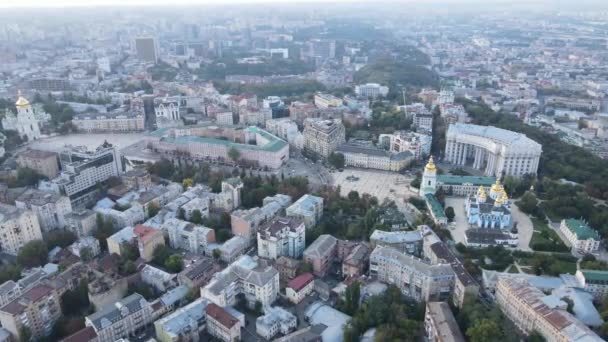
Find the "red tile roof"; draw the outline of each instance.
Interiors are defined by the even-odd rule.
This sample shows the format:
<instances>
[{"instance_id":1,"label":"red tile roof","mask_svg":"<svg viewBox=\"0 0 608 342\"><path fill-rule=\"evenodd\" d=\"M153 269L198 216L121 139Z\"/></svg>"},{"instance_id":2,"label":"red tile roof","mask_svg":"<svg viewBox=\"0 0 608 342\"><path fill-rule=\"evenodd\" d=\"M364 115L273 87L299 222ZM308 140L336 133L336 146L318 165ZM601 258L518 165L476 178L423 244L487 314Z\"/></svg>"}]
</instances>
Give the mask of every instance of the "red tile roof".
<instances>
[{"instance_id":1,"label":"red tile roof","mask_svg":"<svg viewBox=\"0 0 608 342\"><path fill-rule=\"evenodd\" d=\"M87 342L93 340L98 336L93 327L87 327L69 336L62 340L62 342Z\"/></svg>"},{"instance_id":2,"label":"red tile roof","mask_svg":"<svg viewBox=\"0 0 608 342\"><path fill-rule=\"evenodd\" d=\"M239 320L233 316L221 307L211 302L205 309L207 316L211 317L225 327L231 329L235 325L239 323Z\"/></svg>"},{"instance_id":3,"label":"red tile roof","mask_svg":"<svg viewBox=\"0 0 608 342\"><path fill-rule=\"evenodd\" d=\"M314 280L314 276L310 273L305 273L295 278L288 283L287 287L291 288L296 291L299 291L307 285Z\"/></svg>"},{"instance_id":4,"label":"red tile roof","mask_svg":"<svg viewBox=\"0 0 608 342\"><path fill-rule=\"evenodd\" d=\"M147 226L140 224L139 224L135 226L133 231L139 240L144 241L155 235L159 232L157 229Z\"/></svg>"}]
</instances>

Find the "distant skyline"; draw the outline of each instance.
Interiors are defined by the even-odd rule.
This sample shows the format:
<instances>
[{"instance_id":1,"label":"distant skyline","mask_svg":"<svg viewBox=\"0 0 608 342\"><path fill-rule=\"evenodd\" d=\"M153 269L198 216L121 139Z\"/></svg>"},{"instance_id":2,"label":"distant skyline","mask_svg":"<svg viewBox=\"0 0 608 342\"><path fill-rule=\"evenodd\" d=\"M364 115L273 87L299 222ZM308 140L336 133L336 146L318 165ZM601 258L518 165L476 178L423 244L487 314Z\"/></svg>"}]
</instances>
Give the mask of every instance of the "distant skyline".
<instances>
[{"instance_id":1,"label":"distant skyline","mask_svg":"<svg viewBox=\"0 0 608 342\"><path fill-rule=\"evenodd\" d=\"M25 7L29 8L36 7L87 7L110 6L164 6L187 5L213 5L236 4L256 4L271 3L275 4L320 3L379 3L375 0L270 0L55 0L0 0L0 8L21 8ZM384 2L401 3L416 3L420 4L431 3L482 3L486 4L491 3L509 3L518 2L522 3L559 2L563 1L543 0L482 0L398 0L390 1Z\"/></svg>"}]
</instances>

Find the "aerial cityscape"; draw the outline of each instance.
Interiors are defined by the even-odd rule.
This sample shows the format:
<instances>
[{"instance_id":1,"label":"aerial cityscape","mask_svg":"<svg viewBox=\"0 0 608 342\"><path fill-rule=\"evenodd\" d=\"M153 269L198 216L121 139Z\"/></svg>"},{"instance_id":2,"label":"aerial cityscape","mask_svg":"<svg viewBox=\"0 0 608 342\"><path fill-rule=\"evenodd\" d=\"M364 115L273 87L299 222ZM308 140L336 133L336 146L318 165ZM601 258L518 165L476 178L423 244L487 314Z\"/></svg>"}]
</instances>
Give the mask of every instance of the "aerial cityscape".
<instances>
[{"instance_id":1,"label":"aerial cityscape","mask_svg":"<svg viewBox=\"0 0 608 342\"><path fill-rule=\"evenodd\" d=\"M608 1L415 0L390 2L314 0L306 3L278 0L76 1L10 0L0 6L0 342L49 341L82 342L186 342L211 341L350 342L359 341L484 342L503 341L594 342L608 338Z\"/></svg>"}]
</instances>

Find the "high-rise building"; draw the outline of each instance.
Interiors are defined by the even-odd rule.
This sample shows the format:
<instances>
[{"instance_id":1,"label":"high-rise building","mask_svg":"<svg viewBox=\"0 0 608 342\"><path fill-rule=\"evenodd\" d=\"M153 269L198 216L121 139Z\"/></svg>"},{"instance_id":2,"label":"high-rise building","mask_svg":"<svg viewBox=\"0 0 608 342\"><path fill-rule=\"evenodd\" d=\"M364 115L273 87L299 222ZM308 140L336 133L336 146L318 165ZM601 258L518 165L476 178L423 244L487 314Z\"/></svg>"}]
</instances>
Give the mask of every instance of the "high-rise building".
<instances>
[{"instance_id":1,"label":"high-rise building","mask_svg":"<svg viewBox=\"0 0 608 342\"><path fill-rule=\"evenodd\" d=\"M85 146L71 147L61 152L59 157L63 172L56 178L50 181L45 182L41 182L40 187L43 190L48 189L65 195L69 197L73 208L80 208L85 206L93 200L98 192L98 184L106 181L110 178L120 176L123 168L118 150L110 144L105 144L92 151L88 151Z\"/></svg>"},{"instance_id":2,"label":"high-rise building","mask_svg":"<svg viewBox=\"0 0 608 342\"><path fill-rule=\"evenodd\" d=\"M157 129L156 119L156 115L154 101L154 97L151 95L144 95L143 98L144 122L144 126L146 130L152 131Z\"/></svg>"},{"instance_id":3,"label":"high-rise building","mask_svg":"<svg viewBox=\"0 0 608 342\"><path fill-rule=\"evenodd\" d=\"M149 62L157 63L158 59L158 50L157 46L156 39L152 37L139 37L135 39L135 47L136 53L138 58L144 61Z\"/></svg>"}]
</instances>

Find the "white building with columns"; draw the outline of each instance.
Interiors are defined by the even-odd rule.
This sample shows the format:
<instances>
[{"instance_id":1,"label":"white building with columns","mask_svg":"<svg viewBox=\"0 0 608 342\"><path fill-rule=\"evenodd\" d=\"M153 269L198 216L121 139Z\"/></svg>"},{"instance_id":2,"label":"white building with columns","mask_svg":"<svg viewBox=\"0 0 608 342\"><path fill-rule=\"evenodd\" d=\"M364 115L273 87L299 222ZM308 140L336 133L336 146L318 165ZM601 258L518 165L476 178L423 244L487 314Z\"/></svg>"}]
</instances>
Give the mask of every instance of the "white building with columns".
<instances>
[{"instance_id":1,"label":"white building with columns","mask_svg":"<svg viewBox=\"0 0 608 342\"><path fill-rule=\"evenodd\" d=\"M456 123L449 126L446 136L446 144L444 161L458 165L467 165L479 170L483 170L485 175L500 177L504 175L510 175L520 177L526 174L536 174L538 169L540 156L542 152L542 145L530 139L523 134L510 131L490 126L481 126L469 124Z\"/></svg>"}]
</instances>

